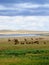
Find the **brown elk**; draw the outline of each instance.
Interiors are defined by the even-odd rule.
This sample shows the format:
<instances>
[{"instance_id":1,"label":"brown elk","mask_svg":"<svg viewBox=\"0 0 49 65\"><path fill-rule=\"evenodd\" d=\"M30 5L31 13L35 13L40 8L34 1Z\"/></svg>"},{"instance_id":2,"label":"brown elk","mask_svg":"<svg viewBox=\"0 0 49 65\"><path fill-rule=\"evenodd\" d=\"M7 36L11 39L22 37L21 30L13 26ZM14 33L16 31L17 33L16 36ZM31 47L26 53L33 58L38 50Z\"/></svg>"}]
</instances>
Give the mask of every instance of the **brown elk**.
<instances>
[{"instance_id":1,"label":"brown elk","mask_svg":"<svg viewBox=\"0 0 49 65\"><path fill-rule=\"evenodd\" d=\"M39 44L39 41L35 41L33 42Z\"/></svg>"},{"instance_id":2,"label":"brown elk","mask_svg":"<svg viewBox=\"0 0 49 65\"><path fill-rule=\"evenodd\" d=\"M24 42L21 42L21 44L24 44Z\"/></svg>"},{"instance_id":3,"label":"brown elk","mask_svg":"<svg viewBox=\"0 0 49 65\"><path fill-rule=\"evenodd\" d=\"M46 44L46 42L43 43Z\"/></svg>"},{"instance_id":4,"label":"brown elk","mask_svg":"<svg viewBox=\"0 0 49 65\"><path fill-rule=\"evenodd\" d=\"M15 45L19 43L18 39L14 39Z\"/></svg>"},{"instance_id":5,"label":"brown elk","mask_svg":"<svg viewBox=\"0 0 49 65\"><path fill-rule=\"evenodd\" d=\"M26 44L28 44L28 41L26 41Z\"/></svg>"}]
</instances>

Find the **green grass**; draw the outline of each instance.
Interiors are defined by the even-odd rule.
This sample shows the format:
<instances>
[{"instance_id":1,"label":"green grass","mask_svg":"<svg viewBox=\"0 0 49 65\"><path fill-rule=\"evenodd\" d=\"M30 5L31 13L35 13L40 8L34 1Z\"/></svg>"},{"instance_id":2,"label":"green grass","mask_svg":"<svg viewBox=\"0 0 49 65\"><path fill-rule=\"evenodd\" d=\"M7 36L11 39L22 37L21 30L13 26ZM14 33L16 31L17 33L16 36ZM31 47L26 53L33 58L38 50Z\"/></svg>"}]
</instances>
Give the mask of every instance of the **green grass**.
<instances>
[{"instance_id":1,"label":"green grass","mask_svg":"<svg viewBox=\"0 0 49 65\"><path fill-rule=\"evenodd\" d=\"M44 55L46 54L42 55L43 54L39 55L40 54L34 55L30 54L28 55L29 54L26 55L22 56L24 55L20 56L15 56L17 57L13 56L7 56L9 57L5 56L2 56L0 59L0 64L2 65L49 65L49 55ZM5 64L3 64L3 63L4 63Z\"/></svg>"},{"instance_id":2,"label":"green grass","mask_svg":"<svg viewBox=\"0 0 49 65\"><path fill-rule=\"evenodd\" d=\"M34 50L30 49L32 50L0 50L0 55L3 55L1 54L6 55L15 55L15 56L28 54L45 54L49 53L49 50Z\"/></svg>"},{"instance_id":3,"label":"green grass","mask_svg":"<svg viewBox=\"0 0 49 65\"><path fill-rule=\"evenodd\" d=\"M0 53L0 64L3 65L49 65L49 50L37 50L31 49L33 50L1 50Z\"/></svg>"}]
</instances>

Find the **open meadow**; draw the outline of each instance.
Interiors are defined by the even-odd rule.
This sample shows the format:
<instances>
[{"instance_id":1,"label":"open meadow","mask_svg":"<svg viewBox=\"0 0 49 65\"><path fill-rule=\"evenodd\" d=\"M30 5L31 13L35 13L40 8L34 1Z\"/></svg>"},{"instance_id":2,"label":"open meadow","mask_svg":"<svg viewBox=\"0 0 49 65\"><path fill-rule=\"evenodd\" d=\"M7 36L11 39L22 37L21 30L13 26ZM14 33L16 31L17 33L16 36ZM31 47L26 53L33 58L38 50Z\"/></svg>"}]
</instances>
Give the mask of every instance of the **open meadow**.
<instances>
[{"instance_id":1,"label":"open meadow","mask_svg":"<svg viewBox=\"0 0 49 65\"><path fill-rule=\"evenodd\" d=\"M44 37L41 36L39 37L23 37L9 38L0 38L0 65L49 65L49 36L42 36Z\"/></svg>"}]
</instances>

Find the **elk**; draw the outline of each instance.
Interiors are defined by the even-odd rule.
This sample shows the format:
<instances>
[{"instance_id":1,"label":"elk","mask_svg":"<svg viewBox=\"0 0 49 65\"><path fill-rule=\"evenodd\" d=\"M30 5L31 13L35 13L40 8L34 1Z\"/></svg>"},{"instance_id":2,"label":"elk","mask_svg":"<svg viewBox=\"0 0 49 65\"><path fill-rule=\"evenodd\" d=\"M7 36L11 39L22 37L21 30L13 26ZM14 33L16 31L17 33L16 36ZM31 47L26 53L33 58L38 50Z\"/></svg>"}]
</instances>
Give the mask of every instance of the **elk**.
<instances>
[{"instance_id":1,"label":"elk","mask_svg":"<svg viewBox=\"0 0 49 65\"><path fill-rule=\"evenodd\" d=\"M33 42L39 44L39 41L35 41Z\"/></svg>"},{"instance_id":2,"label":"elk","mask_svg":"<svg viewBox=\"0 0 49 65\"><path fill-rule=\"evenodd\" d=\"M43 43L46 44L46 42Z\"/></svg>"},{"instance_id":3,"label":"elk","mask_svg":"<svg viewBox=\"0 0 49 65\"><path fill-rule=\"evenodd\" d=\"M18 39L14 39L15 45L19 43Z\"/></svg>"},{"instance_id":4,"label":"elk","mask_svg":"<svg viewBox=\"0 0 49 65\"><path fill-rule=\"evenodd\" d=\"M24 44L24 42L21 42L21 44Z\"/></svg>"},{"instance_id":5,"label":"elk","mask_svg":"<svg viewBox=\"0 0 49 65\"><path fill-rule=\"evenodd\" d=\"M26 41L26 44L28 44L28 41Z\"/></svg>"}]
</instances>

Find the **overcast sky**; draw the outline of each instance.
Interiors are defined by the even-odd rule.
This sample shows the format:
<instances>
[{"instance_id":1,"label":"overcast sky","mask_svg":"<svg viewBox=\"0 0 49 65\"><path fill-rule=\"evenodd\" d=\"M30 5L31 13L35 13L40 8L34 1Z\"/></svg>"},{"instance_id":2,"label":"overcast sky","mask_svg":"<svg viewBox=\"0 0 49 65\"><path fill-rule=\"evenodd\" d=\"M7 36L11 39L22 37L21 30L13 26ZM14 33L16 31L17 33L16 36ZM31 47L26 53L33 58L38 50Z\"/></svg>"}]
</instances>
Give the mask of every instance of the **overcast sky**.
<instances>
[{"instance_id":1,"label":"overcast sky","mask_svg":"<svg viewBox=\"0 0 49 65\"><path fill-rule=\"evenodd\" d=\"M2 29L6 30L4 29L9 30L36 30L45 31L49 31L49 0L0 0L0 30L4 30Z\"/></svg>"}]
</instances>

